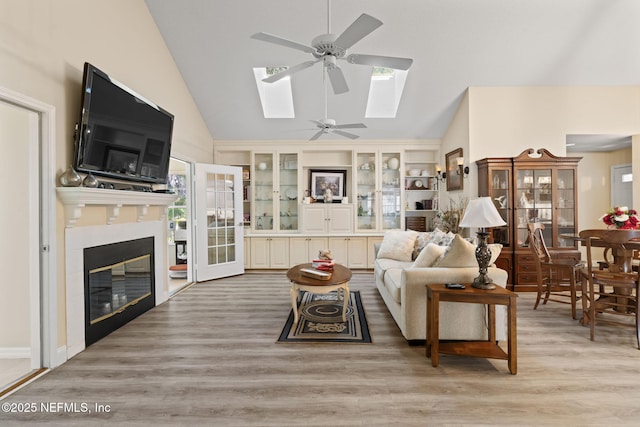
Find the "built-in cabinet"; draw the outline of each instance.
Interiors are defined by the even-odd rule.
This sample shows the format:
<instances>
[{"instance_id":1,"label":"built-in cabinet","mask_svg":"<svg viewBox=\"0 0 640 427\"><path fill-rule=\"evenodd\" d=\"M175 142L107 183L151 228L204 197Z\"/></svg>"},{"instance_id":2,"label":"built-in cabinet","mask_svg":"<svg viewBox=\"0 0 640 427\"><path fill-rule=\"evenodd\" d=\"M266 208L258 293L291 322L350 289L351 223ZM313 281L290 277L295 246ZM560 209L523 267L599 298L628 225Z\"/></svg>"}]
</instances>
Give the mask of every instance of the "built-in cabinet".
<instances>
[{"instance_id":1,"label":"built-in cabinet","mask_svg":"<svg viewBox=\"0 0 640 427\"><path fill-rule=\"evenodd\" d=\"M302 231L305 234L324 234L351 233L353 230L353 206L349 204L334 204L315 203L311 204L302 204L302 218L303 222Z\"/></svg>"},{"instance_id":2,"label":"built-in cabinet","mask_svg":"<svg viewBox=\"0 0 640 427\"><path fill-rule=\"evenodd\" d=\"M535 291L537 281L534 260L529 246L527 224L531 222L541 222L545 227L543 233L545 242L553 257L580 260L580 255L575 241L561 238L562 234L574 234L578 232L577 219L577 168L580 157L558 157L541 148L534 156L534 150L530 148L515 158L488 158L477 161L479 184L479 195L491 197L498 211L507 224L503 227L495 227L490 230L492 241L504 245L496 264L509 273L509 281L516 291Z\"/></svg>"},{"instance_id":3,"label":"built-in cabinet","mask_svg":"<svg viewBox=\"0 0 640 427\"><path fill-rule=\"evenodd\" d=\"M254 152L252 188L254 192L252 207L252 230L256 232L262 232L285 231L290 232L298 230L299 218L298 206L299 202L298 181L298 154L291 152L282 153L274 152L267 153L263 152Z\"/></svg>"},{"instance_id":4,"label":"built-in cabinet","mask_svg":"<svg viewBox=\"0 0 640 427\"><path fill-rule=\"evenodd\" d=\"M354 172L355 178L356 205L357 215L355 223L356 231L382 231L402 228L402 221L403 213L401 199L401 163L402 151L373 151L356 152L354 161L356 168Z\"/></svg>"},{"instance_id":5,"label":"built-in cabinet","mask_svg":"<svg viewBox=\"0 0 640 427\"><path fill-rule=\"evenodd\" d=\"M289 254L289 239L285 237L266 237L262 238L250 238L250 268L255 269L286 269L290 267Z\"/></svg>"},{"instance_id":6,"label":"built-in cabinet","mask_svg":"<svg viewBox=\"0 0 640 427\"><path fill-rule=\"evenodd\" d=\"M309 262L314 259L317 259L320 251L325 249L330 248L327 237L313 236L307 236L305 237L290 237L289 240L290 265L295 265Z\"/></svg>"},{"instance_id":7,"label":"built-in cabinet","mask_svg":"<svg viewBox=\"0 0 640 427\"><path fill-rule=\"evenodd\" d=\"M418 231L424 231L432 229L433 221L438 211L439 197L439 182L436 176L437 170L437 153L432 151L416 150L407 150L404 155L405 160L404 165L404 196L405 204L404 209L405 215L406 229L412 229Z\"/></svg>"},{"instance_id":8,"label":"built-in cabinet","mask_svg":"<svg viewBox=\"0 0 640 427\"><path fill-rule=\"evenodd\" d=\"M429 224L429 218L437 212L437 180L432 180L439 155L439 144L433 143L410 144L389 142L367 144L364 150L361 145L345 141L324 141L321 145L296 142L281 141L266 150L264 144L244 142L218 142L214 150L214 164L242 165L243 169L245 242L245 269L284 268L314 259L320 249L331 248L337 261L352 268L373 268L374 258L373 244L381 241L386 230L407 229L406 217L426 218L424 224ZM316 170L345 171L345 203L309 203L304 200L310 185L311 172ZM421 170L418 177L408 176L413 169ZM430 200L419 208L415 202ZM410 186L416 180L422 181L423 185Z\"/></svg>"}]
</instances>

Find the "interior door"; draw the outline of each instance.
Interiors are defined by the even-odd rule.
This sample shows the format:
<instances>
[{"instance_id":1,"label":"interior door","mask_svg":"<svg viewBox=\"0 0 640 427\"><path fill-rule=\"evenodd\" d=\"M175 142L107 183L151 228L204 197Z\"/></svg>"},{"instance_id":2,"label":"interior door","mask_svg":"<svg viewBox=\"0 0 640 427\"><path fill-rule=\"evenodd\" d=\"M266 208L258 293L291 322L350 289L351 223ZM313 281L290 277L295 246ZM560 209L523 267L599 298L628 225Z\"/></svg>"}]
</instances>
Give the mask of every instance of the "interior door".
<instances>
[{"instance_id":1,"label":"interior door","mask_svg":"<svg viewBox=\"0 0 640 427\"><path fill-rule=\"evenodd\" d=\"M205 164L195 164L195 219L194 224L196 281L203 281L240 274L244 273L244 249L242 167Z\"/></svg>"},{"instance_id":2,"label":"interior door","mask_svg":"<svg viewBox=\"0 0 640 427\"><path fill-rule=\"evenodd\" d=\"M4 183L3 194L6 207L0 212L0 220L3 225L3 237L0 249L3 279L0 285L0 357L0 389L41 366L40 309L40 258L39 150L39 118L36 112L3 101L0 95L0 157L2 161L0 176Z\"/></svg>"}]
</instances>

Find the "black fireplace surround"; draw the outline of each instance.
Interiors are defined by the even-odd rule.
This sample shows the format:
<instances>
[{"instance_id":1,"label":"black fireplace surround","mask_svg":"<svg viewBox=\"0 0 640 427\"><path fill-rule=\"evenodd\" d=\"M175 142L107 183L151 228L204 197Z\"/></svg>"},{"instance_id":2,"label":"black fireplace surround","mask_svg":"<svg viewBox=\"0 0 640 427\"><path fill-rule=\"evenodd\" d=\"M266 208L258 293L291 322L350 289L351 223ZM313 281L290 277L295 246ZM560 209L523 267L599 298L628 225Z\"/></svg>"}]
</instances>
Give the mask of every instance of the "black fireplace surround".
<instances>
[{"instance_id":1,"label":"black fireplace surround","mask_svg":"<svg viewBox=\"0 0 640 427\"><path fill-rule=\"evenodd\" d=\"M84 250L85 327L85 345L89 346L155 306L154 236L139 239L86 248Z\"/></svg>"}]
</instances>

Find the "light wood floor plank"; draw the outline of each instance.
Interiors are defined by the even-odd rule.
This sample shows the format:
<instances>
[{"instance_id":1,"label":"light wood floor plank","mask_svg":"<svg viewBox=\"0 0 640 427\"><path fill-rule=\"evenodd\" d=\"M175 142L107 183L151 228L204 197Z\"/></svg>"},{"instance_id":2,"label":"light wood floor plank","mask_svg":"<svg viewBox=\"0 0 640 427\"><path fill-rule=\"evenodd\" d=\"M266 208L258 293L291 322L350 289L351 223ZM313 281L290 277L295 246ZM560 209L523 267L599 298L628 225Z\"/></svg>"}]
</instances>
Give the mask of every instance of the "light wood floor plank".
<instances>
[{"instance_id":1,"label":"light wood floor plank","mask_svg":"<svg viewBox=\"0 0 640 427\"><path fill-rule=\"evenodd\" d=\"M599 325L594 343L589 340L589 331L571 319L569 306L551 303L532 311L534 295L522 293L518 299L518 376L509 375L506 361L477 359L442 355L436 369L424 355L424 347L407 345L374 287L372 274L353 274L352 289L360 289L374 344L293 344L275 343L290 311L289 289L284 272L264 272L196 284L88 348L68 362L6 398L0 403L85 402L111 405L110 413L51 413L19 414L0 412L0 425L90 426L95 425L139 426L192 425L239 426L387 426L462 425L637 425L640 421L640 350L636 349L633 329Z\"/></svg>"}]
</instances>

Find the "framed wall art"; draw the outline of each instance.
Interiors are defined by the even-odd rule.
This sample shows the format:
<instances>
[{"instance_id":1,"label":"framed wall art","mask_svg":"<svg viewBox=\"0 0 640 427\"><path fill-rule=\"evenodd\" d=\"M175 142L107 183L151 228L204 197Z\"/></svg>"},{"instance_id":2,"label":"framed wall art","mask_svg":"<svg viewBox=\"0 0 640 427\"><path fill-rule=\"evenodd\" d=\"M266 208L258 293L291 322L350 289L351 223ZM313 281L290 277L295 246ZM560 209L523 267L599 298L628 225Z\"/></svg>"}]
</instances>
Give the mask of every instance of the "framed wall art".
<instances>
[{"instance_id":1,"label":"framed wall art","mask_svg":"<svg viewBox=\"0 0 640 427\"><path fill-rule=\"evenodd\" d=\"M456 158L463 157L463 151L461 147L446 154L445 158L446 164L446 187L447 191L463 190L463 177L460 171L460 166L459 166Z\"/></svg>"},{"instance_id":2,"label":"framed wall art","mask_svg":"<svg viewBox=\"0 0 640 427\"><path fill-rule=\"evenodd\" d=\"M346 195L346 170L329 170L309 169L309 183L311 196L317 200L324 200L324 195L327 189L331 189L334 201L341 201Z\"/></svg>"}]
</instances>

